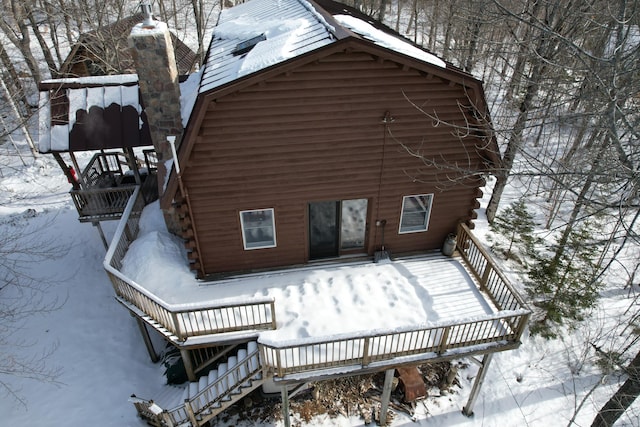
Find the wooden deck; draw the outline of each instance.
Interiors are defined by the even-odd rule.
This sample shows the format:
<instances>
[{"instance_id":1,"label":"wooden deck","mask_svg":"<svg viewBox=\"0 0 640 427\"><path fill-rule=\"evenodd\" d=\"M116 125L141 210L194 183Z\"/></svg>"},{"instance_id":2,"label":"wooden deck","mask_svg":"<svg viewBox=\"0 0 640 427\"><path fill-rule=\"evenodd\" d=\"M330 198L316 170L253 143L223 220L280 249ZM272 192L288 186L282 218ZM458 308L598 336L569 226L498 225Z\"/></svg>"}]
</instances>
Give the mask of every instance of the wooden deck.
<instances>
[{"instance_id":1,"label":"wooden deck","mask_svg":"<svg viewBox=\"0 0 640 427\"><path fill-rule=\"evenodd\" d=\"M137 185L135 174L133 168L127 161L126 156L122 153L99 153L94 156L82 173L80 179L80 189L69 191L78 212L80 222L95 222L107 220L117 220L121 218L127 204ZM155 165L150 161L149 152L145 152L147 167L139 173L143 196L146 203L157 199L157 179Z\"/></svg>"},{"instance_id":2,"label":"wooden deck","mask_svg":"<svg viewBox=\"0 0 640 427\"><path fill-rule=\"evenodd\" d=\"M396 367L483 354L481 368L483 376L493 352L517 348L530 314L526 305L465 225L458 229L456 257L452 259L441 256L397 261L386 266L398 269L421 294L428 286L429 293L413 301L414 306L427 305L432 319L426 318L424 323L384 329L361 330L353 333L279 340L276 318L286 311L288 301L268 296L247 300L245 294L237 304L212 300L169 303L121 273L123 259L138 233L139 215L134 215L144 203L140 187L136 187L125 209L104 262L105 268L113 284L118 300L136 316L161 333L188 355L188 349L210 347L229 341L244 342L256 349L229 360L229 369L222 373L213 370L196 381L192 371L187 389L195 389L174 408L158 406L153 400L131 398L141 416L153 425L176 425L182 423L200 426L221 411L269 378L281 384L300 383L340 376L385 370L389 373ZM249 287L251 278L247 276L228 280L232 289L234 279L239 289ZM476 382L464 411L470 412L480 386ZM211 290L220 293L220 286L200 286ZM325 267L310 267L303 270L312 271ZM293 269L289 274L300 274Z\"/></svg>"},{"instance_id":3,"label":"wooden deck","mask_svg":"<svg viewBox=\"0 0 640 427\"><path fill-rule=\"evenodd\" d=\"M284 380L288 378L312 377L328 369L363 370L390 364L489 352L517 347L530 313L525 304L464 224L459 228L457 261L446 261L456 268L460 279L467 288L469 296L447 295L446 286L432 291L431 304L444 304L448 302L463 311L448 309L449 316L399 328L380 329L328 336L310 336L303 339L277 340L276 319L280 307L286 308L286 301L268 296L251 300L242 296L237 304L212 299L178 303L170 303L127 277L119 271L128 247L137 235L138 217L128 215L141 196L137 189L128 205L105 260L105 267L112 281L118 299L136 315L161 332L178 346L213 345L230 339L233 335L258 337L262 363L265 373ZM429 280L435 283L433 275L423 276L410 273L416 281ZM401 268L420 268L418 263L407 263ZM211 286L213 294L219 294L222 289ZM249 282L241 282L240 287L247 288Z\"/></svg>"}]
</instances>

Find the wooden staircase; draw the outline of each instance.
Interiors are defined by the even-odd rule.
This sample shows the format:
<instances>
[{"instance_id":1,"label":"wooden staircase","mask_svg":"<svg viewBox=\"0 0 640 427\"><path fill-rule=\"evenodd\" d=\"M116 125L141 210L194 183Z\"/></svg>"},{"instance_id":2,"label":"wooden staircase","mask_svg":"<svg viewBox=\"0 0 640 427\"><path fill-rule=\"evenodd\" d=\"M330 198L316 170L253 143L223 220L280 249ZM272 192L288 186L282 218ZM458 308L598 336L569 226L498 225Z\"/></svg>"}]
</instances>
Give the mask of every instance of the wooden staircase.
<instances>
[{"instance_id":1,"label":"wooden staircase","mask_svg":"<svg viewBox=\"0 0 640 427\"><path fill-rule=\"evenodd\" d=\"M262 367L260 363L258 345L254 340L247 344L247 349L242 348L206 375L201 376L198 381L191 382L183 387L168 387L156 400L149 400L141 399L133 395L130 400L136 408L139 415L151 425L159 427L197 427L204 426L210 420L246 396L252 391L263 384Z\"/></svg>"}]
</instances>

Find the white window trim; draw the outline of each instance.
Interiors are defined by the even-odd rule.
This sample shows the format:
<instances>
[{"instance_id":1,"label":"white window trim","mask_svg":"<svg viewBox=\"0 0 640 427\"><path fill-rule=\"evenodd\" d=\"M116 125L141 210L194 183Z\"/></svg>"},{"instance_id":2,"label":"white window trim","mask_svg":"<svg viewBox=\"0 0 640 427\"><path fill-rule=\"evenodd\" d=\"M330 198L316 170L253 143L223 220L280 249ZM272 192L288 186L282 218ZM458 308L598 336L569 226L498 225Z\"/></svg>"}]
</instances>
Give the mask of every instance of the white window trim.
<instances>
[{"instance_id":1,"label":"white window trim","mask_svg":"<svg viewBox=\"0 0 640 427\"><path fill-rule=\"evenodd\" d=\"M409 234L414 233L425 232L428 230L434 195L433 193L427 193L425 194L419 194L404 196L403 197L401 208L401 213L400 217L399 222L398 234ZM405 201L409 198L414 197L424 197L429 195L429 205L428 205L423 229L402 231L402 222L404 214L405 205Z\"/></svg>"},{"instance_id":2,"label":"white window trim","mask_svg":"<svg viewBox=\"0 0 640 427\"><path fill-rule=\"evenodd\" d=\"M276 237L275 219L275 215L274 208L268 208L264 209L244 210L239 212L244 250L251 250L260 249L273 248L277 246ZM243 213L258 212L261 211L271 211L271 224L273 232L273 244L251 247L247 247L247 242L245 232L245 226L243 218Z\"/></svg>"}]
</instances>

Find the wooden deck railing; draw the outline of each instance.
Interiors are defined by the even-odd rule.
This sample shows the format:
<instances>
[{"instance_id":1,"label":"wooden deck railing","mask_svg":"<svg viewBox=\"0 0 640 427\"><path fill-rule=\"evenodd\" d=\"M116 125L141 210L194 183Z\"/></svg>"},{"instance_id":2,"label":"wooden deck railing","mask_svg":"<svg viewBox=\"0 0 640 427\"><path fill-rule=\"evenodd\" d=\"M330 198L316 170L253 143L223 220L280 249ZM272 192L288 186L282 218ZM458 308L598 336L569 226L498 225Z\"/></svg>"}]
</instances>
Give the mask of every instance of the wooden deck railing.
<instances>
[{"instance_id":1,"label":"wooden deck railing","mask_svg":"<svg viewBox=\"0 0 640 427\"><path fill-rule=\"evenodd\" d=\"M140 189L137 185L133 194L130 198L116 231L104 261L104 266L110 278L117 296L135 307L172 334L179 340L183 341L190 337L247 330L266 329L275 329L276 322L273 298L258 298L247 301L223 303L212 301L184 305L167 303L121 273L122 261L129 247L138 234L138 216L131 213L141 211L144 204Z\"/></svg>"},{"instance_id":2,"label":"wooden deck railing","mask_svg":"<svg viewBox=\"0 0 640 427\"><path fill-rule=\"evenodd\" d=\"M499 311L493 315L441 324L411 326L403 330L375 331L329 338L309 339L287 343L275 342L259 339L265 370L281 378L287 375L323 369L358 365L364 368L375 362L389 361L395 358L420 354L441 355L452 350L465 348L472 349L483 349L477 346L497 346L503 343L518 343L529 318L530 310L506 278L498 269L491 258L465 225L461 225L457 237L458 251L466 265L480 285L480 289L489 297Z\"/></svg>"},{"instance_id":3,"label":"wooden deck railing","mask_svg":"<svg viewBox=\"0 0 640 427\"><path fill-rule=\"evenodd\" d=\"M113 152L109 153L99 153L94 156L82 173L81 188L69 192L80 216L80 221L98 221L106 219L119 219L124 211L128 201L134 190L136 184L134 172L130 170L124 153ZM145 152L145 160L149 166L147 171L140 175L145 202L149 203L157 198L157 178L150 154Z\"/></svg>"},{"instance_id":4,"label":"wooden deck railing","mask_svg":"<svg viewBox=\"0 0 640 427\"><path fill-rule=\"evenodd\" d=\"M486 293L494 304L500 310L517 310L528 309L526 304L521 297L508 280L496 265L492 258L487 252L465 224L460 224L458 231L456 244L458 252L464 261L467 267L472 273L480 285L480 289ZM510 324L511 327L519 331L518 336L520 336L524 329L528 320L528 316L517 323Z\"/></svg>"},{"instance_id":5,"label":"wooden deck railing","mask_svg":"<svg viewBox=\"0 0 640 427\"><path fill-rule=\"evenodd\" d=\"M443 323L416 325L402 329L368 331L356 334L299 340L291 342L273 342L260 338L259 343L263 368L266 372L282 378L286 375L330 368L358 365L366 367L373 363L390 361L394 358L429 353L434 357L459 349L461 354L467 351L481 351L506 344L517 345L531 313L526 305L466 226L462 225L457 233L458 252L471 273L477 280L481 289L495 305L498 310L495 314ZM137 186L117 229L104 263L118 297L135 307L183 342L190 337L244 330L271 329L276 328L274 299L265 299L221 304L214 301L195 304L177 305L166 303L121 273L122 261L129 246L138 234L138 217L131 214L137 204L143 203Z\"/></svg>"},{"instance_id":6,"label":"wooden deck railing","mask_svg":"<svg viewBox=\"0 0 640 427\"><path fill-rule=\"evenodd\" d=\"M94 217L120 216L123 212L135 188L134 186L124 186L126 187L106 188L98 188L86 190L71 190L70 193L75 205L81 220L87 221Z\"/></svg>"},{"instance_id":7,"label":"wooden deck railing","mask_svg":"<svg viewBox=\"0 0 640 427\"><path fill-rule=\"evenodd\" d=\"M296 342L270 342L259 338L264 366L266 370L281 378L291 374L338 367L358 366L364 368L375 362L390 361L395 358L420 354L433 354L433 358L449 351L465 347L482 350L479 346L493 343L498 344L518 341L520 336L518 331L511 328L511 324L518 324L530 314L528 310L503 312L477 319L432 325L415 325L404 330L372 331L362 334L346 335L322 339L308 339Z\"/></svg>"},{"instance_id":8,"label":"wooden deck railing","mask_svg":"<svg viewBox=\"0 0 640 427\"><path fill-rule=\"evenodd\" d=\"M102 186L108 186L109 182L102 182L107 178L113 179L117 176L122 176L124 172L123 173L122 165L126 165L127 161L124 153L114 152L109 153L98 153L94 155L86 167L82 172L82 178L85 188L94 188Z\"/></svg>"}]
</instances>

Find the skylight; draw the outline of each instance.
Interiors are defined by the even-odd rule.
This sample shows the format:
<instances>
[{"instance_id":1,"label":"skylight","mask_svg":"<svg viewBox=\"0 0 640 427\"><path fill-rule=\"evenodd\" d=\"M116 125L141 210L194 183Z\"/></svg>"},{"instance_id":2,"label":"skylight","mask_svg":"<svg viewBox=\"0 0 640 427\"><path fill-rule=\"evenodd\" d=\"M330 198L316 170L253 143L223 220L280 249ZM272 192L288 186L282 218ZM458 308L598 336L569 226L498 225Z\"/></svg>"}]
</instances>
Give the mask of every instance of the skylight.
<instances>
[{"instance_id":1,"label":"skylight","mask_svg":"<svg viewBox=\"0 0 640 427\"><path fill-rule=\"evenodd\" d=\"M248 52L256 45L260 42L266 40L266 37L263 33L257 36L242 42L238 43L232 53L234 56L238 56L244 54Z\"/></svg>"}]
</instances>

